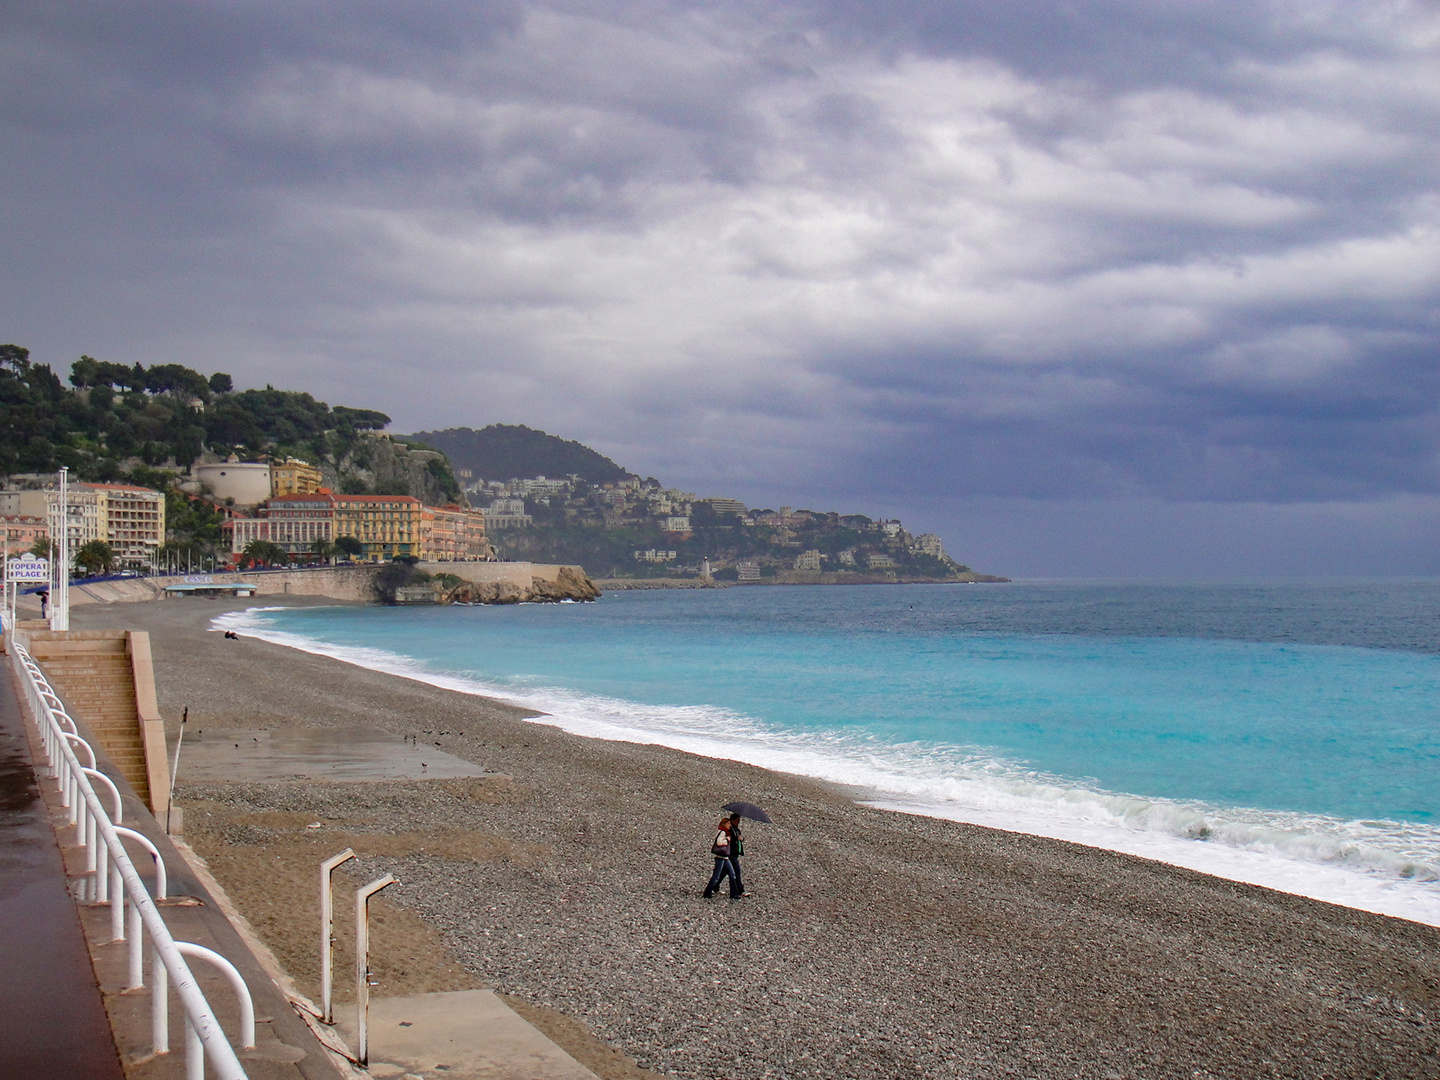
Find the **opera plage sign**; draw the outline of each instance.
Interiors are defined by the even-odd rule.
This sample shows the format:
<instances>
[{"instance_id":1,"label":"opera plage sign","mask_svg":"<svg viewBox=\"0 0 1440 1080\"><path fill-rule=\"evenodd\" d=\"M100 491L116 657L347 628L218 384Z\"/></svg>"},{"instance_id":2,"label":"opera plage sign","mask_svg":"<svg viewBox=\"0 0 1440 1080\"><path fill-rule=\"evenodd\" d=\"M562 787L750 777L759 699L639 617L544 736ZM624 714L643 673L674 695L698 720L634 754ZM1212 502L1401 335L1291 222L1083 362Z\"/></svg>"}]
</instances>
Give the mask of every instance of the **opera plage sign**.
<instances>
[{"instance_id":1,"label":"opera plage sign","mask_svg":"<svg viewBox=\"0 0 1440 1080\"><path fill-rule=\"evenodd\" d=\"M42 559L28 553L18 559L8 560L5 567L5 579L7 583L50 583L50 564L48 559Z\"/></svg>"}]
</instances>

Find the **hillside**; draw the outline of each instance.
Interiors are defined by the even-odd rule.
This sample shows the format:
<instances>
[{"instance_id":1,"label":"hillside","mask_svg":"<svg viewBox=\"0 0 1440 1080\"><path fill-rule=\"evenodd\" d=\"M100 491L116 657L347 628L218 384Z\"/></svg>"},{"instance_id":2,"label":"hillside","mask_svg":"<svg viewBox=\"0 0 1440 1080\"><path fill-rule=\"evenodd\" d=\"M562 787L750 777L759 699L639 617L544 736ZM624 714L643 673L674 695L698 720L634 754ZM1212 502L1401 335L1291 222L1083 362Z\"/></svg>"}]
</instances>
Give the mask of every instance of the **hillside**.
<instances>
[{"instance_id":1,"label":"hillside","mask_svg":"<svg viewBox=\"0 0 1440 1080\"><path fill-rule=\"evenodd\" d=\"M179 364L125 366L82 356L71 368L68 387L47 365L30 362L28 348L0 344L0 475L50 473L67 466L76 479L105 482L127 479L156 488L197 461L223 459L233 454L243 460L296 457L319 466L332 487L351 494L409 494L429 502L458 501L460 489L446 461L438 455L410 453L403 442L380 434L390 417L374 410L328 405L307 393L267 388L235 391L230 375L216 372L208 377Z\"/></svg>"},{"instance_id":2,"label":"hillside","mask_svg":"<svg viewBox=\"0 0 1440 1080\"><path fill-rule=\"evenodd\" d=\"M630 475L626 469L581 443L564 439L521 425L492 424L481 429L461 428L419 432L406 437L445 453L455 471L468 471L481 480L504 480L542 476L560 478L576 475L592 484L612 483Z\"/></svg>"}]
</instances>

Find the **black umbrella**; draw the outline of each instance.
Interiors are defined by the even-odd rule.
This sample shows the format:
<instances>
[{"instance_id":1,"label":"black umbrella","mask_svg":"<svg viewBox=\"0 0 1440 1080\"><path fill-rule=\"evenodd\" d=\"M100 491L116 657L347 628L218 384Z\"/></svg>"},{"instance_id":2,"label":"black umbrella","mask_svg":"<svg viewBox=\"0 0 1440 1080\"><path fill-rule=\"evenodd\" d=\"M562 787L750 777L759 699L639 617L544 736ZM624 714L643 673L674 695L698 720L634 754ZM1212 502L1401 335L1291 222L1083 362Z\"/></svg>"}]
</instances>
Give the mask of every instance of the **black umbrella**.
<instances>
[{"instance_id":1,"label":"black umbrella","mask_svg":"<svg viewBox=\"0 0 1440 1080\"><path fill-rule=\"evenodd\" d=\"M723 809L734 813L738 813L741 817L763 823L773 823L769 815L761 808L751 803L745 802L733 802L724 805Z\"/></svg>"}]
</instances>

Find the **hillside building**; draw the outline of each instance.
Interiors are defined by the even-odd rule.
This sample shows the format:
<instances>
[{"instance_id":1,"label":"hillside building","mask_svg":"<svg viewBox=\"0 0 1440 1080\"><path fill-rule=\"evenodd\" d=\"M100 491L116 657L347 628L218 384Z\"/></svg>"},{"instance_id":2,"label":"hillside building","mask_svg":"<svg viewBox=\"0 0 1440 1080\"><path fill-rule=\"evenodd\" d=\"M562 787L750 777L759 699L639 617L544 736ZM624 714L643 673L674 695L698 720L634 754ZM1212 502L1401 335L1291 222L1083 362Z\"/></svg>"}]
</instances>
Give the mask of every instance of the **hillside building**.
<instances>
[{"instance_id":1,"label":"hillside building","mask_svg":"<svg viewBox=\"0 0 1440 1080\"><path fill-rule=\"evenodd\" d=\"M803 552L795 558L794 569L798 571L819 571L821 567L821 552L815 548Z\"/></svg>"},{"instance_id":2,"label":"hillside building","mask_svg":"<svg viewBox=\"0 0 1440 1080\"><path fill-rule=\"evenodd\" d=\"M744 503L734 499L726 498L711 497L699 501L710 504L716 514L733 513L743 517L747 512L747 508Z\"/></svg>"},{"instance_id":3,"label":"hillside building","mask_svg":"<svg viewBox=\"0 0 1440 1080\"><path fill-rule=\"evenodd\" d=\"M236 459L220 463L200 464L192 466L191 473L195 480L209 489L216 499L223 502L230 501L239 506L257 506L272 496L270 465L263 462L241 462Z\"/></svg>"},{"instance_id":4,"label":"hillside building","mask_svg":"<svg viewBox=\"0 0 1440 1080\"><path fill-rule=\"evenodd\" d=\"M316 492L322 487L322 477L320 468L298 459L287 458L284 462L270 465L270 495L274 497L296 494L307 494Z\"/></svg>"},{"instance_id":5,"label":"hillside building","mask_svg":"<svg viewBox=\"0 0 1440 1080\"><path fill-rule=\"evenodd\" d=\"M914 549L920 553L937 558L946 558L941 536L931 533L926 533L914 538Z\"/></svg>"}]
</instances>

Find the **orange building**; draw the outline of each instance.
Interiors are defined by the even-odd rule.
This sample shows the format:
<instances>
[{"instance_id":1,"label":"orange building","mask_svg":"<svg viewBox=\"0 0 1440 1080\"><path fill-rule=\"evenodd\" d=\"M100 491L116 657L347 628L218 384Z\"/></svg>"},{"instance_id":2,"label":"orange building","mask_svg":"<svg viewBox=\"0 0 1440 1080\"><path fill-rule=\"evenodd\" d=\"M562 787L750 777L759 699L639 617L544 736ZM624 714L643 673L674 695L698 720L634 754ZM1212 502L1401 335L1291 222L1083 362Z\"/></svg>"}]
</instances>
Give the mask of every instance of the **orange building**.
<instances>
[{"instance_id":1,"label":"orange building","mask_svg":"<svg viewBox=\"0 0 1440 1080\"><path fill-rule=\"evenodd\" d=\"M493 561L494 553L485 535L485 518L483 513L451 503L438 507L424 507L422 513L422 558L432 561Z\"/></svg>"}]
</instances>

